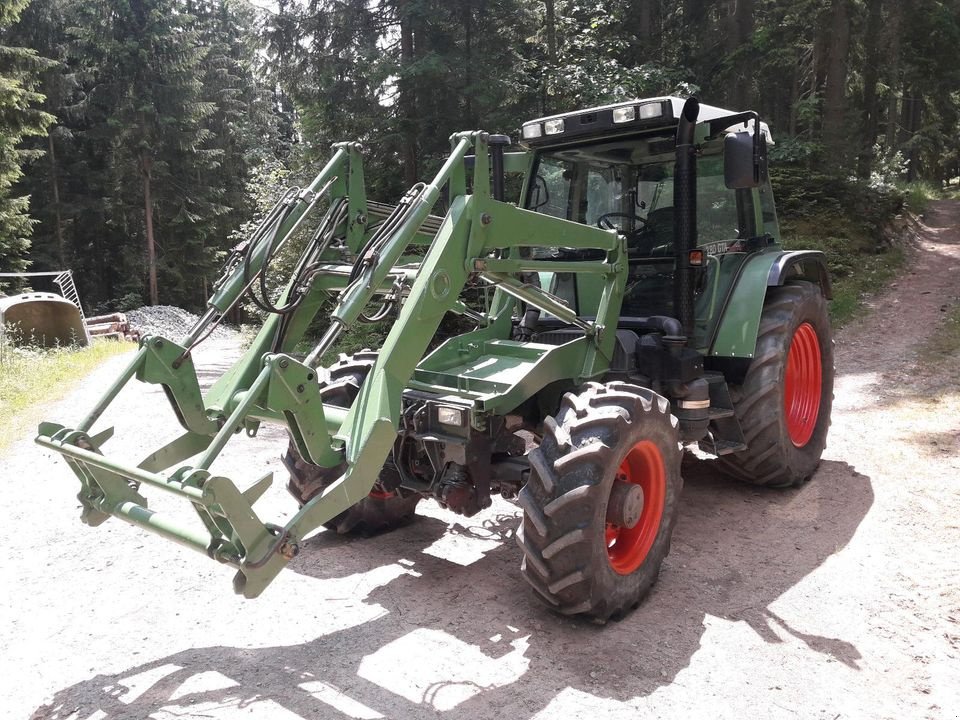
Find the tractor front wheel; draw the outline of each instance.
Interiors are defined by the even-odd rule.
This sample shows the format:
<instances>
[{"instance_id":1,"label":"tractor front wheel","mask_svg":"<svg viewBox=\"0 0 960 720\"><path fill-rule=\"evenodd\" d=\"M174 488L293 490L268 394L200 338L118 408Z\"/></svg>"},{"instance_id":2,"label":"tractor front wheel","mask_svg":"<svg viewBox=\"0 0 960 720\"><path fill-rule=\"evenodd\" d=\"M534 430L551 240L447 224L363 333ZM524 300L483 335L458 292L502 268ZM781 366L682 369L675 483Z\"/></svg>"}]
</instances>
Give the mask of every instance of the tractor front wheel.
<instances>
[{"instance_id":1,"label":"tractor front wheel","mask_svg":"<svg viewBox=\"0 0 960 720\"><path fill-rule=\"evenodd\" d=\"M644 598L657 579L663 559L667 556L682 483L677 421L671 414L669 401L650 390L618 381L609 384L589 383L580 394L565 394L557 417L546 419L542 444L529 455L531 474L518 499L525 513L517 538L524 555L521 572L542 600L563 614L582 614L601 622L632 609Z\"/></svg>"},{"instance_id":2,"label":"tractor front wheel","mask_svg":"<svg viewBox=\"0 0 960 720\"><path fill-rule=\"evenodd\" d=\"M380 479L368 495L350 508L324 524L326 528L343 535L352 532L368 535L389 531L409 522L415 515L415 509L422 496L400 489L390 489ZM349 408L359 393L359 389L377 360L377 352L365 350L353 355L341 355L339 360L328 369L328 378L320 382L320 397L325 404ZM288 491L302 506L341 476L346 469L345 463L333 468L326 468L309 463L300 455L292 439L282 460L290 475ZM382 480L389 471L389 463L380 474Z\"/></svg>"},{"instance_id":3,"label":"tractor front wheel","mask_svg":"<svg viewBox=\"0 0 960 720\"><path fill-rule=\"evenodd\" d=\"M730 388L735 410L744 434L747 450L719 457L718 466L725 474L752 484L773 487L788 487L802 484L815 472L825 447L831 412L834 374L832 337L826 300L817 286L809 282L800 281L786 286L770 289L762 313L755 355L742 385Z\"/></svg>"}]
</instances>

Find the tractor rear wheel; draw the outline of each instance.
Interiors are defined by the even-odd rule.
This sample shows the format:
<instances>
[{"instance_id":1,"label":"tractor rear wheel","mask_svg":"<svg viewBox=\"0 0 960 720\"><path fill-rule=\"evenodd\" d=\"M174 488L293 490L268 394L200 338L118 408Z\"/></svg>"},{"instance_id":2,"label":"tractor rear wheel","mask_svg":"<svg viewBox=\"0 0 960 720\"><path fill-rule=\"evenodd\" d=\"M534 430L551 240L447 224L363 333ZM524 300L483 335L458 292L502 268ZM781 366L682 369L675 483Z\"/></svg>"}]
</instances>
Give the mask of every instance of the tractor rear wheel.
<instances>
[{"instance_id":1,"label":"tractor rear wheel","mask_svg":"<svg viewBox=\"0 0 960 720\"><path fill-rule=\"evenodd\" d=\"M368 495L350 508L324 524L326 528L343 535L352 532L369 535L388 531L407 523L415 516L415 509L422 496L401 489L389 490L379 480ZM337 362L328 369L328 378L320 381L320 396L325 404L348 408L359 394L360 388L376 361L377 353L368 349L353 355L342 354ZM282 460L290 474L288 491L302 506L341 476L346 468L345 463L333 468L326 468L309 463L300 455L292 439ZM386 468L381 473L381 479L390 471Z\"/></svg>"},{"instance_id":2,"label":"tractor rear wheel","mask_svg":"<svg viewBox=\"0 0 960 720\"><path fill-rule=\"evenodd\" d=\"M601 622L630 610L644 598L657 579L663 559L668 554L681 486L678 421L671 415L669 401L650 390L618 381L608 384L588 383L580 394L566 393L556 418L546 418L542 444L529 454L531 474L518 499L525 513L516 539L524 553L521 572L542 600L563 614L582 614Z\"/></svg>"},{"instance_id":3,"label":"tractor rear wheel","mask_svg":"<svg viewBox=\"0 0 960 720\"><path fill-rule=\"evenodd\" d=\"M769 289L762 313L755 355L742 385L731 388L731 396L748 448L743 451L720 457L717 463L722 472L737 479L760 486L789 487L801 484L811 477L818 466L825 444L830 421L834 381L833 345L827 303L818 286L809 282L799 281L787 286Z\"/></svg>"}]
</instances>

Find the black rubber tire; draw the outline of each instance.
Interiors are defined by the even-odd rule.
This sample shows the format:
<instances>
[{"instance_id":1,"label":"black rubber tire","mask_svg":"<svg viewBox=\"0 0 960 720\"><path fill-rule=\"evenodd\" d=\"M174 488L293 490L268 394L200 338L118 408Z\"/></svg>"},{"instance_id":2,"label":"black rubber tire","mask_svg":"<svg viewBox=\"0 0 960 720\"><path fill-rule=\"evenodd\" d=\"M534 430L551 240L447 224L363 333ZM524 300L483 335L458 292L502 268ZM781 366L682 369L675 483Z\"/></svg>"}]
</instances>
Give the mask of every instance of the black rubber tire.
<instances>
[{"instance_id":1,"label":"black rubber tire","mask_svg":"<svg viewBox=\"0 0 960 720\"><path fill-rule=\"evenodd\" d=\"M407 523L415 517L415 508L423 496L401 490L389 494L384 492L378 483L368 496L326 523L325 527L340 534L356 533L368 536L389 531ZM348 408L357 396L361 386L377 360L377 352L364 350L352 355L342 354L337 362L328 369L327 379L320 382L320 395L324 403ZM346 468L345 463L333 468L324 468L304 461L291 439L283 461L290 474L287 490L302 506L343 474Z\"/></svg>"},{"instance_id":2,"label":"black rubber tire","mask_svg":"<svg viewBox=\"0 0 960 720\"><path fill-rule=\"evenodd\" d=\"M581 614L601 623L636 607L654 585L669 549L682 483L680 472L681 453L677 419L671 415L669 401L650 390L618 381L608 384L588 383L579 394L566 393L556 418L546 418L542 444L529 454L531 474L518 499L525 513L516 537L524 555L520 571L541 599L558 612L569 615ZM665 478L663 507L655 537L640 566L628 575L615 572L608 557L608 541L605 533L608 501L622 461L640 441L652 441L662 458Z\"/></svg>"},{"instance_id":3,"label":"black rubber tire","mask_svg":"<svg viewBox=\"0 0 960 720\"><path fill-rule=\"evenodd\" d=\"M742 386L731 386L731 397L748 446L745 450L718 458L718 468L726 475L754 485L772 487L792 487L806 482L817 469L826 443L833 401L834 359L832 335L827 302L817 285L802 280L768 291L761 318L755 354ZM785 375L790 348L796 331L803 323L809 323L815 330L821 354L821 393L817 419L811 436L803 447L796 447L789 437L784 399Z\"/></svg>"}]
</instances>

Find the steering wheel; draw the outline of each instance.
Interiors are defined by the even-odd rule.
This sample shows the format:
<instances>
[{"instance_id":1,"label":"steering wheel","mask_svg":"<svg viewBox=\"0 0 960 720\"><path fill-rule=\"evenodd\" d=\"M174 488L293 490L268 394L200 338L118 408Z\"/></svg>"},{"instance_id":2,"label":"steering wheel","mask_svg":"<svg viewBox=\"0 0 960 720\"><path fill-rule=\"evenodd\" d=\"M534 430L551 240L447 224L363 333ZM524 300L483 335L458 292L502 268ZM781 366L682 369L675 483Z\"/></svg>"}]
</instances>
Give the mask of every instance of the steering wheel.
<instances>
[{"instance_id":1,"label":"steering wheel","mask_svg":"<svg viewBox=\"0 0 960 720\"><path fill-rule=\"evenodd\" d=\"M640 228L636 228L633 232L642 229L647 223L646 219L630 213L616 212L610 212L601 215L597 220L597 226L602 229L620 229L611 220L611 218L624 218L639 222L641 224Z\"/></svg>"}]
</instances>

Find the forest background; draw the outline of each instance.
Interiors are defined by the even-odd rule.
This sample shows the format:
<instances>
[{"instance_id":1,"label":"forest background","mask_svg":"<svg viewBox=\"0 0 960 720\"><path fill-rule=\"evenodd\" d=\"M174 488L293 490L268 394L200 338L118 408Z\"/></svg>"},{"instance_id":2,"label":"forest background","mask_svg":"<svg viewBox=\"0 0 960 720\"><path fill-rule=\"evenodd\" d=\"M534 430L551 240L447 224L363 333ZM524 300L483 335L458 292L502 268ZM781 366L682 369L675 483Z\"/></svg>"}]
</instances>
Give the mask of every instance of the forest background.
<instances>
[{"instance_id":1,"label":"forest background","mask_svg":"<svg viewBox=\"0 0 960 720\"><path fill-rule=\"evenodd\" d=\"M370 197L393 202L413 182L430 177L448 150L451 132L468 129L515 133L525 119L631 97L692 93L711 104L758 111L773 129L776 195L790 242L827 249L837 275L855 274L841 246L869 255L884 250L879 228L911 199L939 189L960 174L960 0L618 0L590 2L579 0L196 0L0 0L0 272L72 268L88 311L124 310L157 301L196 309L203 304L225 253L284 187L312 176L338 140L362 141ZM157 296L150 297L147 246L156 245Z\"/></svg>"}]
</instances>

